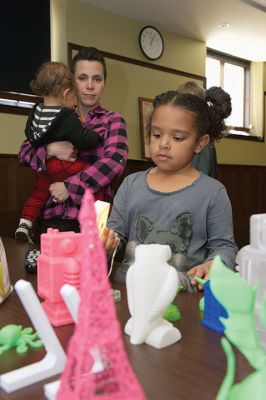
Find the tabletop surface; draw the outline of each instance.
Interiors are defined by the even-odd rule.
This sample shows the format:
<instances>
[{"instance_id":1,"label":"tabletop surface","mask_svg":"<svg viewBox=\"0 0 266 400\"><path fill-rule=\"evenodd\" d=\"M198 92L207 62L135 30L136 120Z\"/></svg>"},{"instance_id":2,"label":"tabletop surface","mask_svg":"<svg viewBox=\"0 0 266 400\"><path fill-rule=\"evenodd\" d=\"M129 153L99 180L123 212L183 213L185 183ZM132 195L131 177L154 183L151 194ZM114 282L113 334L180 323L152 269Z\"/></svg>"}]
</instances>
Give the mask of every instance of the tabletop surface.
<instances>
[{"instance_id":1,"label":"tabletop surface","mask_svg":"<svg viewBox=\"0 0 266 400\"><path fill-rule=\"evenodd\" d=\"M198 305L202 293L179 293L175 301L181 313L181 318L175 325L181 332L182 338L178 343L160 350L155 349L145 344L137 346L130 344L129 337L123 334L124 343L128 357L137 377L145 392L147 399L152 400L189 400L193 399L202 400L214 399L221 384L226 370L226 359L220 344L220 335L202 326L200 322L202 317ZM33 246L26 243L20 243L8 238L2 238L5 247L12 285L19 279L24 279L30 281L36 290L36 275L30 275L26 273L23 263L25 253ZM0 328L9 323L20 324L24 327L33 326L14 290L4 303L0 305ZM45 356L45 350L29 349L27 353L20 355L16 354L15 349L11 349L0 356L0 375L7 372L40 360ZM0 389L0 399L26 400L31 399L44 399L43 384L56 380L58 376L54 377L9 394ZM129 317L126 295L125 284L112 283L113 288L121 290L121 301L116 304L117 315L122 330ZM68 341L72 334L74 324L54 328L57 335L63 347L67 348ZM252 371L242 356L236 351L237 372L236 377L236 383Z\"/></svg>"}]
</instances>

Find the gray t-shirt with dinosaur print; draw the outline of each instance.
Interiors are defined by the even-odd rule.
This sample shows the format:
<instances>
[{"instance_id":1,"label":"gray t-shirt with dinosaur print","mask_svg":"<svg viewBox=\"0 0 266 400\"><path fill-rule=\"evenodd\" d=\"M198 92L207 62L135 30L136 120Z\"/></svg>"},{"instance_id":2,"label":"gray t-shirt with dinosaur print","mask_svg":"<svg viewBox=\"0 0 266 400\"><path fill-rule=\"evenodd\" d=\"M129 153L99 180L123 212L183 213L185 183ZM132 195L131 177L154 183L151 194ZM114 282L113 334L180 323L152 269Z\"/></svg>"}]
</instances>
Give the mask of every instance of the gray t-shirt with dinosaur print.
<instances>
[{"instance_id":1,"label":"gray t-shirt with dinosaur print","mask_svg":"<svg viewBox=\"0 0 266 400\"><path fill-rule=\"evenodd\" d=\"M125 281L126 271L134 261L135 247L139 244L168 244L173 252L170 262L178 270L181 283L187 289L191 289L189 279L186 274L189 269L211 259L216 255L220 255L224 263L230 268L234 268L237 249L233 235L232 213L231 204L224 186L218 181L203 174L190 185L178 191L163 193L149 188L146 177L149 170L132 174L125 178L116 195L109 220L107 225L118 233L122 244L126 244L124 260L116 272L115 279Z\"/></svg>"}]
</instances>

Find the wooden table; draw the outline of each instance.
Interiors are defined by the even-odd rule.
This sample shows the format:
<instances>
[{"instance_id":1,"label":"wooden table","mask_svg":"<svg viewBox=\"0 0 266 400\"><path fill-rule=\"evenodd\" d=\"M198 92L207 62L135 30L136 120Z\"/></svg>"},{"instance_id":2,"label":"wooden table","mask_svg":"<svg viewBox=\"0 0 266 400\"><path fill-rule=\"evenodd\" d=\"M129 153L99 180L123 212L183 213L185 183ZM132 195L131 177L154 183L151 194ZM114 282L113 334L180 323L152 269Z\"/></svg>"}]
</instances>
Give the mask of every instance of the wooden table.
<instances>
[{"instance_id":1,"label":"wooden table","mask_svg":"<svg viewBox=\"0 0 266 400\"><path fill-rule=\"evenodd\" d=\"M201 294L179 293L176 302L181 312L181 320L175 325L180 329L182 336L181 341L165 349L157 350L147 345L134 346L130 344L128 336L124 335L124 341L129 360L149 400L189 400L193 399L202 400L214 399L225 374L226 364L225 356L220 345L220 335L201 326L200 321L201 317L198 305ZM36 289L36 275L30 275L26 273L23 265L25 252L33 246L31 244L17 243L14 239L2 238L7 256L11 280L13 284L19 279L27 279ZM20 324L24 327L32 325L23 307L14 291L0 307L0 327L11 323ZM44 357L45 351L29 349L27 353L22 355L17 355L14 348L0 356L0 375L9 371L40 360ZM29 400L35 400L44 399L43 384L55 380L59 376L55 376L49 379L9 394L0 389L0 399ZM118 318L123 328L129 316L124 284L113 283L113 287L121 290L122 298L120 302L116 304ZM73 329L73 325L62 326L54 329L65 350ZM237 381L241 380L250 372L250 368L240 354L237 352Z\"/></svg>"}]
</instances>

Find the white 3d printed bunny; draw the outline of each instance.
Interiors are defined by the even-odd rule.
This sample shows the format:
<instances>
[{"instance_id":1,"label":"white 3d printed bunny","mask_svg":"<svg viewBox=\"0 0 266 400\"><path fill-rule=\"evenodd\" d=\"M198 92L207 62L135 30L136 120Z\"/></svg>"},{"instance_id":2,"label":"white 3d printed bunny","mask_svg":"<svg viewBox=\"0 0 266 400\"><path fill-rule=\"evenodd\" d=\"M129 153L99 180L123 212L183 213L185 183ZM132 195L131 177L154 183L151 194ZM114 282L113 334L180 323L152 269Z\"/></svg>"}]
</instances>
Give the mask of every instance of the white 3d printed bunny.
<instances>
[{"instance_id":1,"label":"white 3d printed bunny","mask_svg":"<svg viewBox=\"0 0 266 400\"><path fill-rule=\"evenodd\" d=\"M131 316L125 327L125 331L130 337L130 343L137 344L146 343L158 349L165 347L174 343L181 339L180 331L174 327L171 323L163 319L163 313L176 296L178 285L178 275L176 269L167 263L171 256L171 251L169 245L148 244L150 245L137 245L134 264L130 267L127 273L126 280L128 303Z\"/></svg>"}]
</instances>

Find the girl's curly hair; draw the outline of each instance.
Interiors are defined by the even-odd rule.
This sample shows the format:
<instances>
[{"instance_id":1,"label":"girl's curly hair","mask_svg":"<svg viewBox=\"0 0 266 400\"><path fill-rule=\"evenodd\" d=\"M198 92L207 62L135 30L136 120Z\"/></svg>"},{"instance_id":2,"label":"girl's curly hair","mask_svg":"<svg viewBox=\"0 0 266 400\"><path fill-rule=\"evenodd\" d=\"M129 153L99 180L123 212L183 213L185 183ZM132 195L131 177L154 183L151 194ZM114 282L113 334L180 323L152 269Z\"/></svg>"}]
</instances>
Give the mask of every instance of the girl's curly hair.
<instances>
[{"instance_id":1,"label":"girl's curly hair","mask_svg":"<svg viewBox=\"0 0 266 400\"><path fill-rule=\"evenodd\" d=\"M226 134L226 127L224 121L231 113L232 109L231 104L231 96L219 87L211 87L205 91L205 99L196 95L188 93L183 93L176 91L169 91L156 96L153 101L153 109L147 123L146 132L150 139L151 133L151 124L154 111L158 107L164 105L170 105L174 107L181 107L194 114L196 128L200 137L205 134L209 134L211 143L220 139Z\"/></svg>"}]
</instances>

